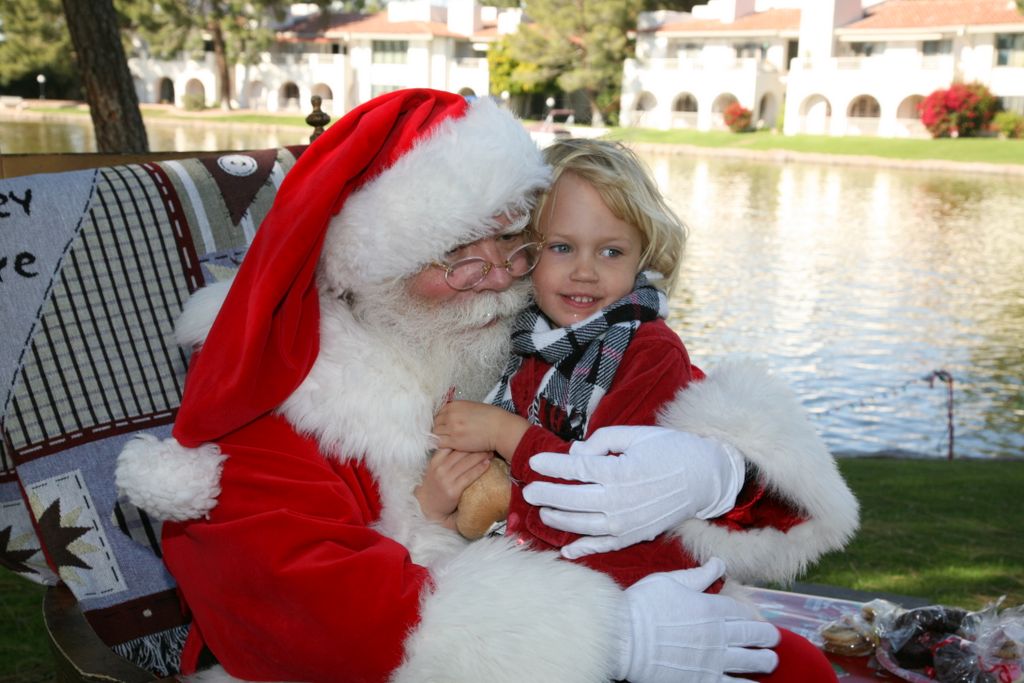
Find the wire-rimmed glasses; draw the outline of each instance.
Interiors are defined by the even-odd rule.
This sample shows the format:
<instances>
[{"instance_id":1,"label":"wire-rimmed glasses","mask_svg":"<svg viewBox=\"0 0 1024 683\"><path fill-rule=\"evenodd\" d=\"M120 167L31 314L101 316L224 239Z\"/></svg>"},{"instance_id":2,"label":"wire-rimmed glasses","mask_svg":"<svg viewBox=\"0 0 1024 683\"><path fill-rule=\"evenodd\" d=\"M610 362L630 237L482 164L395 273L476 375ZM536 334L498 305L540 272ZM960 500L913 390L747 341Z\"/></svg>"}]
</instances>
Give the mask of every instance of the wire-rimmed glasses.
<instances>
[{"instance_id":1,"label":"wire-rimmed glasses","mask_svg":"<svg viewBox=\"0 0 1024 683\"><path fill-rule=\"evenodd\" d=\"M466 257L452 263L434 262L430 265L445 270L445 282L454 290L461 291L472 289L485 279L493 268L504 268L512 278L520 278L530 273L536 266L543 242L528 242L517 247L510 252L503 263L494 263L481 257Z\"/></svg>"}]
</instances>

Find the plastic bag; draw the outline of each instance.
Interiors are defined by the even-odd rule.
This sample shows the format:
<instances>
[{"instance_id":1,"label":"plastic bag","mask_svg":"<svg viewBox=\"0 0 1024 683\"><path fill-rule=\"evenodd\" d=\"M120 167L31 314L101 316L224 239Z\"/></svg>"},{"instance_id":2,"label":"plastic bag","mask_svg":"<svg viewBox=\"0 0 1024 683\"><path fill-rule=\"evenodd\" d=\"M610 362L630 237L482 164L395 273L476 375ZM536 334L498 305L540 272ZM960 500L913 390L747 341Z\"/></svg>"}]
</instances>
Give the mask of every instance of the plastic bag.
<instances>
[{"instance_id":1,"label":"plastic bag","mask_svg":"<svg viewBox=\"0 0 1024 683\"><path fill-rule=\"evenodd\" d=\"M820 631L825 651L852 656L874 654L884 668L908 681L937 681L941 683L1024 683L1024 606L1000 610L1001 599L976 613L940 604L907 610L885 600L875 600L865 604L858 614L848 615L823 627Z\"/></svg>"}]
</instances>

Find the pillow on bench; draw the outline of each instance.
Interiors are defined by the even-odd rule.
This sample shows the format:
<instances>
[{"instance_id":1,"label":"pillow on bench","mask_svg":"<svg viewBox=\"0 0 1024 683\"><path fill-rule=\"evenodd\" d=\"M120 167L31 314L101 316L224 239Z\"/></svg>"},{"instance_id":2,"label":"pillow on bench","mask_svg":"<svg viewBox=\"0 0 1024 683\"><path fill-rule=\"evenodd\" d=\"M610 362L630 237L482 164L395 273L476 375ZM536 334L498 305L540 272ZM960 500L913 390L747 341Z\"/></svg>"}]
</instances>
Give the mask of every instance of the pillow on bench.
<instances>
[{"instance_id":1,"label":"pillow on bench","mask_svg":"<svg viewBox=\"0 0 1024 683\"><path fill-rule=\"evenodd\" d=\"M188 358L174 343L173 325L187 296L206 283L231 276L270 205L285 174L305 147L297 146L0 180L0 329L0 386L2 441L0 445L0 564L30 580L49 585L62 582L70 588L95 632L117 653L161 676L174 674L187 627L172 580L160 561L159 526L135 508L115 498L113 469L122 445L140 429L167 438L178 407Z\"/></svg>"}]
</instances>

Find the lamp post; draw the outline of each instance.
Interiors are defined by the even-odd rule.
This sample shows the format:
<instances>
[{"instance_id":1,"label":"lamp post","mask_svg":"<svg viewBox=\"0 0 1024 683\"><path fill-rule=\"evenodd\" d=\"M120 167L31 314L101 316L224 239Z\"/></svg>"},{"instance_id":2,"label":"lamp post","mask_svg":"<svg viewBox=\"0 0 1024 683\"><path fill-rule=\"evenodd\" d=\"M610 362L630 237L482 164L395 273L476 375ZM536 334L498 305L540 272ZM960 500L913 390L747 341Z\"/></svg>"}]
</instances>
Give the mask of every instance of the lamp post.
<instances>
[{"instance_id":1,"label":"lamp post","mask_svg":"<svg viewBox=\"0 0 1024 683\"><path fill-rule=\"evenodd\" d=\"M39 99L45 99L45 89L46 77L42 74L37 74L36 80L39 85Z\"/></svg>"},{"instance_id":2,"label":"lamp post","mask_svg":"<svg viewBox=\"0 0 1024 683\"><path fill-rule=\"evenodd\" d=\"M508 109L510 97L510 92L507 90L503 90L500 94L500 99L501 97L503 108Z\"/></svg>"}]
</instances>

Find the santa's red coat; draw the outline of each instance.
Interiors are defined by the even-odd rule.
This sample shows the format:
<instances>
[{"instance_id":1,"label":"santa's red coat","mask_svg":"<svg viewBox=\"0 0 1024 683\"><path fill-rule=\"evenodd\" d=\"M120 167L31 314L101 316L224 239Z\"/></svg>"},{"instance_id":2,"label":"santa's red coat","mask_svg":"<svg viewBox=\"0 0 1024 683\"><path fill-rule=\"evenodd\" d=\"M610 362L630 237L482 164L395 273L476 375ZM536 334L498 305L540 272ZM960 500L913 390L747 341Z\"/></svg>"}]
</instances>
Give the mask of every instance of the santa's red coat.
<instances>
[{"instance_id":1,"label":"santa's red coat","mask_svg":"<svg viewBox=\"0 0 1024 683\"><path fill-rule=\"evenodd\" d=\"M164 557L195 620L184 658L185 672L193 666L204 643L232 676L257 680L360 681L490 681L551 680L586 683L608 679L624 624L620 589L606 574L559 558L554 552L533 552L509 539L483 539L472 544L422 517L412 491L420 479L431 443L430 426L438 399L421 391L389 349L340 310L322 317L323 350L305 382L278 410L217 441L225 459L216 504L205 519L164 523ZM666 406L660 423L727 441L742 453L760 486L802 513L803 520L786 529L742 521L725 525L691 519L674 529L689 556L700 563L715 554L727 562L729 575L742 580L787 580L825 551L842 545L857 525L856 505L829 456L787 388L754 364L726 364L682 389ZM175 489L174 475L186 482L195 472L152 471L164 488ZM386 393L366 391L375 386L401 387Z\"/></svg>"}]
</instances>

